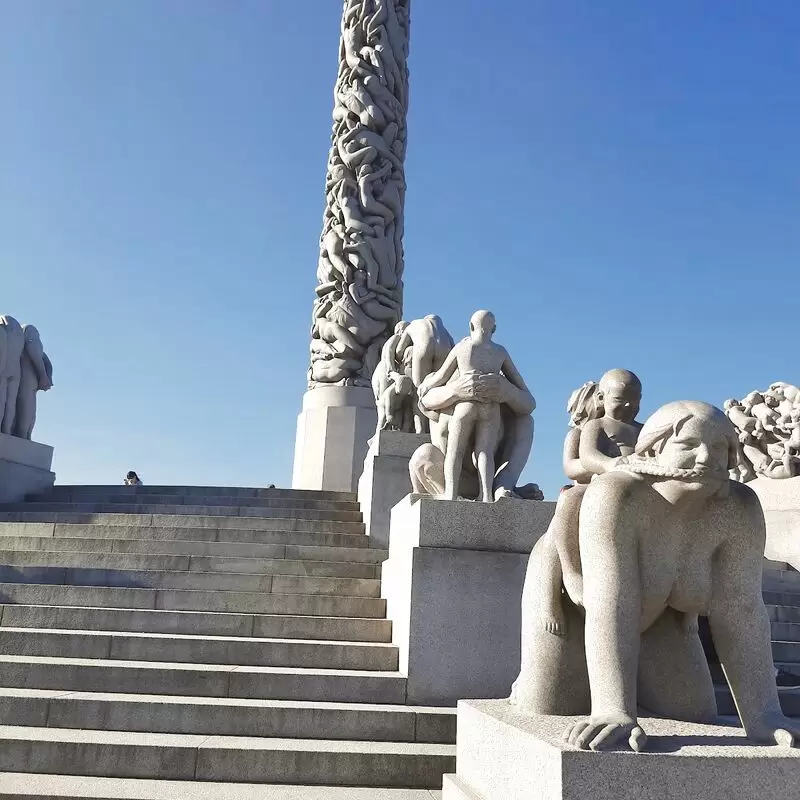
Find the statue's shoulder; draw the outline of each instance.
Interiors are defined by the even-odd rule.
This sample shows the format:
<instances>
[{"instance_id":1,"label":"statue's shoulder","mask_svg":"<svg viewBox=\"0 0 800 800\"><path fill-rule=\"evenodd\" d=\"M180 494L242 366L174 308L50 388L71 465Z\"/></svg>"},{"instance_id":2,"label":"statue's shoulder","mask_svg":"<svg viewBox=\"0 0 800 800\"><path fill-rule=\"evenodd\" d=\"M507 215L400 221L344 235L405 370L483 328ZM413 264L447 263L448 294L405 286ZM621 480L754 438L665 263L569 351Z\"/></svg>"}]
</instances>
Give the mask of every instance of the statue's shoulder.
<instances>
[{"instance_id":1,"label":"statue's shoulder","mask_svg":"<svg viewBox=\"0 0 800 800\"><path fill-rule=\"evenodd\" d=\"M737 481L729 480L729 492L728 496L735 502L739 504L743 507L761 512L762 511L760 501L757 494L751 487L744 483Z\"/></svg>"},{"instance_id":2,"label":"statue's shoulder","mask_svg":"<svg viewBox=\"0 0 800 800\"><path fill-rule=\"evenodd\" d=\"M595 495L602 495L604 503L625 503L652 491L652 485L642 476L620 470L615 470L597 476L591 481L588 491Z\"/></svg>"}]
</instances>

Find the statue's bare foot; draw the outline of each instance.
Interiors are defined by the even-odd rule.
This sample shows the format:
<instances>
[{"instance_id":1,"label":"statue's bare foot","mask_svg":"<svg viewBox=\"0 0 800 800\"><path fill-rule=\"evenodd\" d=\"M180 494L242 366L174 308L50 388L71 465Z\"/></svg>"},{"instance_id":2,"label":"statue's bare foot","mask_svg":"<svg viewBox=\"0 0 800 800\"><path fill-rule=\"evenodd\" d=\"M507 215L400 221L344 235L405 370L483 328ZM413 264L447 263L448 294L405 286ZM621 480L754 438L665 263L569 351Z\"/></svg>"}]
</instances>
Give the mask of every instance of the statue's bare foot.
<instances>
[{"instance_id":1,"label":"statue's bare foot","mask_svg":"<svg viewBox=\"0 0 800 800\"><path fill-rule=\"evenodd\" d=\"M509 488L500 487L495 490L494 495L494 501L506 498L513 498L515 497L514 493Z\"/></svg>"},{"instance_id":2,"label":"statue's bare foot","mask_svg":"<svg viewBox=\"0 0 800 800\"><path fill-rule=\"evenodd\" d=\"M647 736L636 720L624 715L617 715L607 714L594 716L577 721L564 733L564 738L571 746L584 750L605 750L624 749L628 747L635 752L640 752L644 750L647 742Z\"/></svg>"},{"instance_id":3,"label":"statue's bare foot","mask_svg":"<svg viewBox=\"0 0 800 800\"><path fill-rule=\"evenodd\" d=\"M800 746L800 721L786 717L781 714L768 714L754 724L745 725L747 736L751 741L764 744L776 744L786 747Z\"/></svg>"}]
</instances>

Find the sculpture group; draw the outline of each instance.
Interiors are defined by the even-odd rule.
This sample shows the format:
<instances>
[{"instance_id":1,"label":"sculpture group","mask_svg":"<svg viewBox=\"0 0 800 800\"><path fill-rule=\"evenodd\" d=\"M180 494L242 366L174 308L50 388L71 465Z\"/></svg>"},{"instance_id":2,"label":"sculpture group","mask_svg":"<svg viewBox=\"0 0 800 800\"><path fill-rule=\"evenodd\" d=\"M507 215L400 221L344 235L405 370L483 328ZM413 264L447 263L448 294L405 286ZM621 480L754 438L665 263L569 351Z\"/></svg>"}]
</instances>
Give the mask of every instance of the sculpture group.
<instances>
[{"instance_id":1,"label":"sculpture group","mask_svg":"<svg viewBox=\"0 0 800 800\"><path fill-rule=\"evenodd\" d=\"M408 48L409 0L346 0L342 21L340 65L335 90L334 123L326 189L326 199L317 275L319 280L313 314L309 386L340 385L369 387L383 344L400 318L402 308L404 169L408 91Z\"/></svg>"},{"instance_id":2,"label":"sculpture group","mask_svg":"<svg viewBox=\"0 0 800 800\"><path fill-rule=\"evenodd\" d=\"M484 310L475 312L470 322L470 335L456 345L438 316L432 315L409 322L400 322L385 344L372 381L378 412L378 428L430 434L432 442L421 445L411 458L409 467L413 492L445 499L468 498L489 502L514 495L530 499L544 499L536 484L516 487L528 459L533 441L533 413L535 401L505 348L492 341L495 325L494 314Z\"/></svg>"},{"instance_id":3,"label":"sculpture group","mask_svg":"<svg viewBox=\"0 0 800 800\"><path fill-rule=\"evenodd\" d=\"M36 418L37 392L52 389L52 365L43 348L39 332L33 325L22 325L12 316L0 316L0 433L31 440Z\"/></svg>"},{"instance_id":4,"label":"sculpture group","mask_svg":"<svg viewBox=\"0 0 800 800\"><path fill-rule=\"evenodd\" d=\"M510 700L525 714L580 715L564 735L578 749L646 749L647 735L638 722L639 709L675 720L713 722L718 711L711 676L697 631L697 614L708 615L712 636L748 737L755 742L791 745L800 734L800 724L782 715L775 685L768 616L761 596L765 525L760 503L751 488L728 478L740 462L740 434L721 410L703 402L685 401L666 404L642 425L635 420L641 397L641 382L628 370L611 370L598 383L587 382L570 397L571 426L564 447L564 468L576 484L561 493L550 529L535 545L528 567L522 601L522 659Z\"/></svg>"},{"instance_id":5,"label":"sculpture group","mask_svg":"<svg viewBox=\"0 0 800 800\"><path fill-rule=\"evenodd\" d=\"M800 388L787 383L775 382L766 391L752 391L741 400L731 399L724 402L725 413L736 428L741 448L741 453L734 475L738 480L746 481L757 476L779 479L800 476Z\"/></svg>"}]
</instances>

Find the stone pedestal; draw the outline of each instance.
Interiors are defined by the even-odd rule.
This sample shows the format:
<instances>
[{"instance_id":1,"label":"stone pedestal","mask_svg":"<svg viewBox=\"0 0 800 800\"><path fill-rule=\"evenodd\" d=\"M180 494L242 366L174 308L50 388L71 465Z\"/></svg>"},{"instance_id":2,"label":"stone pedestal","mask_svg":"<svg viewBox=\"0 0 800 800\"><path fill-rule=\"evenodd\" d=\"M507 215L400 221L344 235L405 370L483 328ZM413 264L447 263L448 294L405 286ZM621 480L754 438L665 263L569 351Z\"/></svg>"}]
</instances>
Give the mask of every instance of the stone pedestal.
<instances>
[{"instance_id":1,"label":"stone pedestal","mask_svg":"<svg viewBox=\"0 0 800 800\"><path fill-rule=\"evenodd\" d=\"M378 548L389 548L390 514L392 507L412 491L408 465L411 456L420 445L430 442L430 435L385 430L379 432L371 439L364 464L364 470L358 483L358 497L365 523L367 533L370 537L371 546Z\"/></svg>"},{"instance_id":2,"label":"stone pedestal","mask_svg":"<svg viewBox=\"0 0 800 800\"><path fill-rule=\"evenodd\" d=\"M767 538L765 550L765 557L771 560L790 564L795 569L800 570L800 477L782 480L760 477L746 484L757 493L763 507L767 526Z\"/></svg>"},{"instance_id":3,"label":"stone pedestal","mask_svg":"<svg viewBox=\"0 0 800 800\"><path fill-rule=\"evenodd\" d=\"M295 449L292 488L355 492L363 467L368 441L375 431L377 424L377 413L371 389L362 387L320 386L304 394L303 409L298 418Z\"/></svg>"},{"instance_id":4,"label":"stone pedestal","mask_svg":"<svg viewBox=\"0 0 800 800\"><path fill-rule=\"evenodd\" d=\"M800 749L750 745L740 728L682 723L660 719L640 720L649 737L649 749L646 753L576 751L560 739L574 717L529 717L520 715L506 700L461 701L458 706L457 745L457 776L445 776L443 800L627 800L731 800L735 799L784 800L796 796L800 782Z\"/></svg>"},{"instance_id":5,"label":"stone pedestal","mask_svg":"<svg viewBox=\"0 0 800 800\"><path fill-rule=\"evenodd\" d=\"M56 475L51 471L53 447L0 433L0 503L20 502L28 494L44 492L52 488Z\"/></svg>"},{"instance_id":6,"label":"stone pedestal","mask_svg":"<svg viewBox=\"0 0 800 800\"><path fill-rule=\"evenodd\" d=\"M387 601L387 615L393 624L393 642L400 650L400 671L407 676L407 703L423 705L455 705L459 699L486 696L507 697L520 665L520 603L528 556L536 540L546 531L556 504L507 498L490 504L476 502L435 500L427 496L411 495L394 507L391 514L390 553L382 572L382 595Z\"/></svg>"}]
</instances>

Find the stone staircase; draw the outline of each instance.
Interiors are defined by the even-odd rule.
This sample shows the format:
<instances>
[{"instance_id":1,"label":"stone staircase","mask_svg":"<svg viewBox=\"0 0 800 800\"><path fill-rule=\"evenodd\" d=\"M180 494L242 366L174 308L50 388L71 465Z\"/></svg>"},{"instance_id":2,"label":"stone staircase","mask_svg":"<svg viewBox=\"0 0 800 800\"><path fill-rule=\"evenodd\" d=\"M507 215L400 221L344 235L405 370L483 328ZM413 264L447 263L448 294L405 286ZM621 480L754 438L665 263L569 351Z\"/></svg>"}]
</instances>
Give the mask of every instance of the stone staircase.
<instances>
[{"instance_id":1,"label":"stone staircase","mask_svg":"<svg viewBox=\"0 0 800 800\"><path fill-rule=\"evenodd\" d=\"M0 510L0 798L127 798L134 800L197 798L428 800L455 765L455 710L405 706L405 687L380 591L380 565L387 551L370 548L355 495L342 493L207 487L63 487Z\"/></svg>"},{"instance_id":2,"label":"stone staircase","mask_svg":"<svg viewBox=\"0 0 800 800\"><path fill-rule=\"evenodd\" d=\"M772 653L775 666L800 677L800 573L786 564L765 559L764 564L763 595L771 623L772 641ZM736 711L732 697L723 676L719 674L714 676L717 683L717 701L720 713L724 715L735 715ZM800 689L780 689L779 695L784 713L794 717L800 716Z\"/></svg>"}]
</instances>

